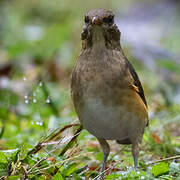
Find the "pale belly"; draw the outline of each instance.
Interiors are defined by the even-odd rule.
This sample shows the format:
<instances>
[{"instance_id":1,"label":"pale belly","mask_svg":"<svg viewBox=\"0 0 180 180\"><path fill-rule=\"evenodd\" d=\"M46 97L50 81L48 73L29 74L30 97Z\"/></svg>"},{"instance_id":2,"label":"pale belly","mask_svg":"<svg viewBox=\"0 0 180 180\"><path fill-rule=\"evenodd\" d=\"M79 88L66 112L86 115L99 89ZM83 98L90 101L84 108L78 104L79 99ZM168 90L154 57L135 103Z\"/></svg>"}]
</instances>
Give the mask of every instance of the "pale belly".
<instances>
[{"instance_id":1,"label":"pale belly","mask_svg":"<svg viewBox=\"0 0 180 180\"><path fill-rule=\"evenodd\" d=\"M128 107L124 104L115 107L111 105L107 105L105 106L100 98L87 98L85 101L82 111L81 122L83 125L85 129L86 129L92 134L97 137L102 138L109 140L122 140L128 138L134 133L131 132L135 132L139 131L138 126L140 120L133 111L129 111Z\"/></svg>"}]
</instances>

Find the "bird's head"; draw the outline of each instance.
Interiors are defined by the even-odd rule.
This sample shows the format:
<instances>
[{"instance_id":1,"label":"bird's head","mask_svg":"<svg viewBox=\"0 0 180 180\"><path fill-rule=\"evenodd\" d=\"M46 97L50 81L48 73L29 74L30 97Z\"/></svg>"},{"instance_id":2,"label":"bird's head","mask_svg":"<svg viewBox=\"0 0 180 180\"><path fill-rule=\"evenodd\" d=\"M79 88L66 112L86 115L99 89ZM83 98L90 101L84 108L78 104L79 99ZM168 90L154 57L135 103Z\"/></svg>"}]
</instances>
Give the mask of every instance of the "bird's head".
<instances>
[{"instance_id":1,"label":"bird's head","mask_svg":"<svg viewBox=\"0 0 180 180\"><path fill-rule=\"evenodd\" d=\"M107 48L108 49L119 49L120 47L120 32L117 26L114 22L114 15L112 11L101 9L95 9L97 10L92 10L86 13L84 20L85 24L83 28L83 30L81 34L81 38L83 41L83 48L95 47L98 48L97 46L103 46Z\"/></svg>"}]
</instances>

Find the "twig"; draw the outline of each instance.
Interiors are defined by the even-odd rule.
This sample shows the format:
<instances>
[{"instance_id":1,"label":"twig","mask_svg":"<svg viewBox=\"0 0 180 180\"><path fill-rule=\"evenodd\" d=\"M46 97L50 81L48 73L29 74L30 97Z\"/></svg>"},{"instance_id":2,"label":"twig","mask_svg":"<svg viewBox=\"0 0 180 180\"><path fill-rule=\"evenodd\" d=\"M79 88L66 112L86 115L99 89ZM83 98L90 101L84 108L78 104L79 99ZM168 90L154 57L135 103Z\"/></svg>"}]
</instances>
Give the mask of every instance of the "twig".
<instances>
[{"instance_id":1,"label":"twig","mask_svg":"<svg viewBox=\"0 0 180 180\"><path fill-rule=\"evenodd\" d=\"M33 168L35 168L37 166L43 161L47 159L47 157L45 157L40 160L30 168L27 172L29 174Z\"/></svg>"},{"instance_id":2,"label":"twig","mask_svg":"<svg viewBox=\"0 0 180 180\"><path fill-rule=\"evenodd\" d=\"M79 155L66 159L52 165L47 166L49 167L44 167L44 168L30 172L28 170L29 174L32 174L38 172L40 170L42 171L50 168L53 167L57 166L61 164L69 161L77 158L81 156L89 156L87 155L94 153L92 152L86 152L88 153L80 154Z\"/></svg>"},{"instance_id":3,"label":"twig","mask_svg":"<svg viewBox=\"0 0 180 180\"><path fill-rule=\"evenodd\" d=\"M63 132L67 129L72 127L75 126L80 126L80 124L72 124L68 125L61 129L53 136L47 141L45 142L53 141L51 140L56 140L62 133Z\"/></svg>"},{"instance_id":4,"label":"twig","mask_svg":"<svg viewBox=\"0 0 180 180\"><path fill-rule=\"evenodd\" d=\"M34 154L36 153L44 147L44 146L49 145L48 143L57 139L62 133L64 131L69 128L73 127L74 126L78 126L81 124L72 124L68 125L61 129L51 137L47 140L43 142L39 142L35 147L35 148L30 151L29 151L28 155ZM61 153L62 156L69 148L70 146L71 148L72 144L76 139L80 133L82 129L82 126L80 126L77 130L72 138L69 142L63 149ZM44 158L39 161L33 166L28 170L28 174L30 174L32 170L36 167L43 161L47 159L47 157ZM62 141L58 141L58 143L56 143L56 147L47 154L50 154L55 151L58 146L58 144ZM55 167L56 165L57 164L52 165ZM68 160L71 159L70 157ZM67 161L62 161L65 162Z\"/></svg>"},{"instance_id":5,"label":"twig","mask_svg":"<svg viewBox=\"0 0 180 180\"><path fill-rule=\"evenodd\" d=\"M91 180L95 180L102 176L104 173L112 169L116 166L117 163L116 162L113 166L108 168L99 174L94 178Z\"/></svg>"},{"instance_id":6,"label":"twig","mask_svg":"<svg viewBox=\"0 0 180 180\"><path fill-rule=\"evenodd\" d=\"M92 179L94 180L98 179L100 177L106 172L110 170L110 168L109 168L105 170L99 174L94 178Z\"/></svg>"},{"instance_id":7,"label":"twig","mask_svg":"<svg viewBox=\"0 0 180 180\"><path fill-rule=\"evenodd\" d=\"M74 126L78 126L81 124L71 124L69 125L68 125L61 129L51 137L47 140L43 142L39 142L33 149L28 152L28 155L35 154L41 150L44 146L43 144L45 143L49 143L48 142L56 140L62 133L63 132L67 129L73 127Z\"/></svg>"},{"instance_id":8,"label":"twig","mask_svg":"<svg viewBox=\"0 0 180 180\"><path fill-rule=\"evenodd\" d=\"M59 156L63 156L66 151L70 148L75 140L76 140L83 128L82 125L77 129L77 132L76 130L75 134L68 144L65 146L59 155Z\"/></svg>"},{"instance_id":9,"label":"twig","mask_svg":"<svg viewBox=\"0 0 180 180\"><path fill-rule=\"evenodd\" d=\"M180 159L180 155L178 155L176 156L170 157L159 160L157 160L153 162L148 163L147 166L150 165L161 162L168 161L176 159Z\"/></svg>"},{"instance_id":10,"label":"twig","mask_svg":"<svg viewBox=\"0 0 180 180\"><path fill-rule=\"evenodd\" d=\"M75 134L72 136L68 138L66 138L66 142L63 142L62 143L62 139L58 140L59 141L54 141L46 142L42 143L42 146L55 145L59 145L61 142L61 144L65 144L65 143L70 140L75 136L79 135L80 133L80 132L76 134Z\"/></svg>"}]
</instances>

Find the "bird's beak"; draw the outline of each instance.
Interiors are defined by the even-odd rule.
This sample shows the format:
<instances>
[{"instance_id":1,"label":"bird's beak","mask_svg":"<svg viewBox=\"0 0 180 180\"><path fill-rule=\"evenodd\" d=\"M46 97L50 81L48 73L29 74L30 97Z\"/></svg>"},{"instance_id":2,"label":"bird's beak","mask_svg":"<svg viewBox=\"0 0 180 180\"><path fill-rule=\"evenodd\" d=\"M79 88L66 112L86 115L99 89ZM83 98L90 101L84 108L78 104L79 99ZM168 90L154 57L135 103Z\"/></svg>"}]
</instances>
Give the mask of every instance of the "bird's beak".
<instances>
[{"instance_id":1,"label":"bird's beak","mask_svg":"<svg viewBox=\"0 0 180 180\"><path fill-rule=\"evenodd\" d=\"M98 17L94 16L92 19L92 25L101 25L102 24Z\"/></svg>"}]
</instances>

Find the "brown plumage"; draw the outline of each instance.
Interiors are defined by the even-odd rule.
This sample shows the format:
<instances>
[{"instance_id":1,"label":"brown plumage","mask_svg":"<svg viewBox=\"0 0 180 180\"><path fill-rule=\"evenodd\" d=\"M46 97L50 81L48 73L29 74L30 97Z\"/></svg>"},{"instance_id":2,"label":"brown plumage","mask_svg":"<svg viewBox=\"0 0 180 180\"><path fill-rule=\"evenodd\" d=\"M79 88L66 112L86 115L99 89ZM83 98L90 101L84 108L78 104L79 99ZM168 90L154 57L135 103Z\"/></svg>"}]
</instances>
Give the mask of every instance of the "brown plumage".
<instances>
[{"instance_id":1,"label":"brown plumage","mask_svg":"<svg viewBox=\"0 0 180 180\"><path fill-rule=\"evenodd\" d=\"M114 15L111 11L99 9L89 11L85 16L85 25L81 34L82 44L82 49L79 57L76 62L72 73L71 86L72 98L77 114L82 125L86 129L97 138L103 150L104 158L101 169L101 173L104 171L105 163L110 151L110 148L106 140L115 140L121 144L132 144L132 155L133 153L135 167L137 167L138 150L138 146L141 142L145 127L148 123L148 118L147 105L142 86L136 73L133 67L127 59L124 54L120 44L120 32L114 21Z\"/></svg>"}]
</instances>

